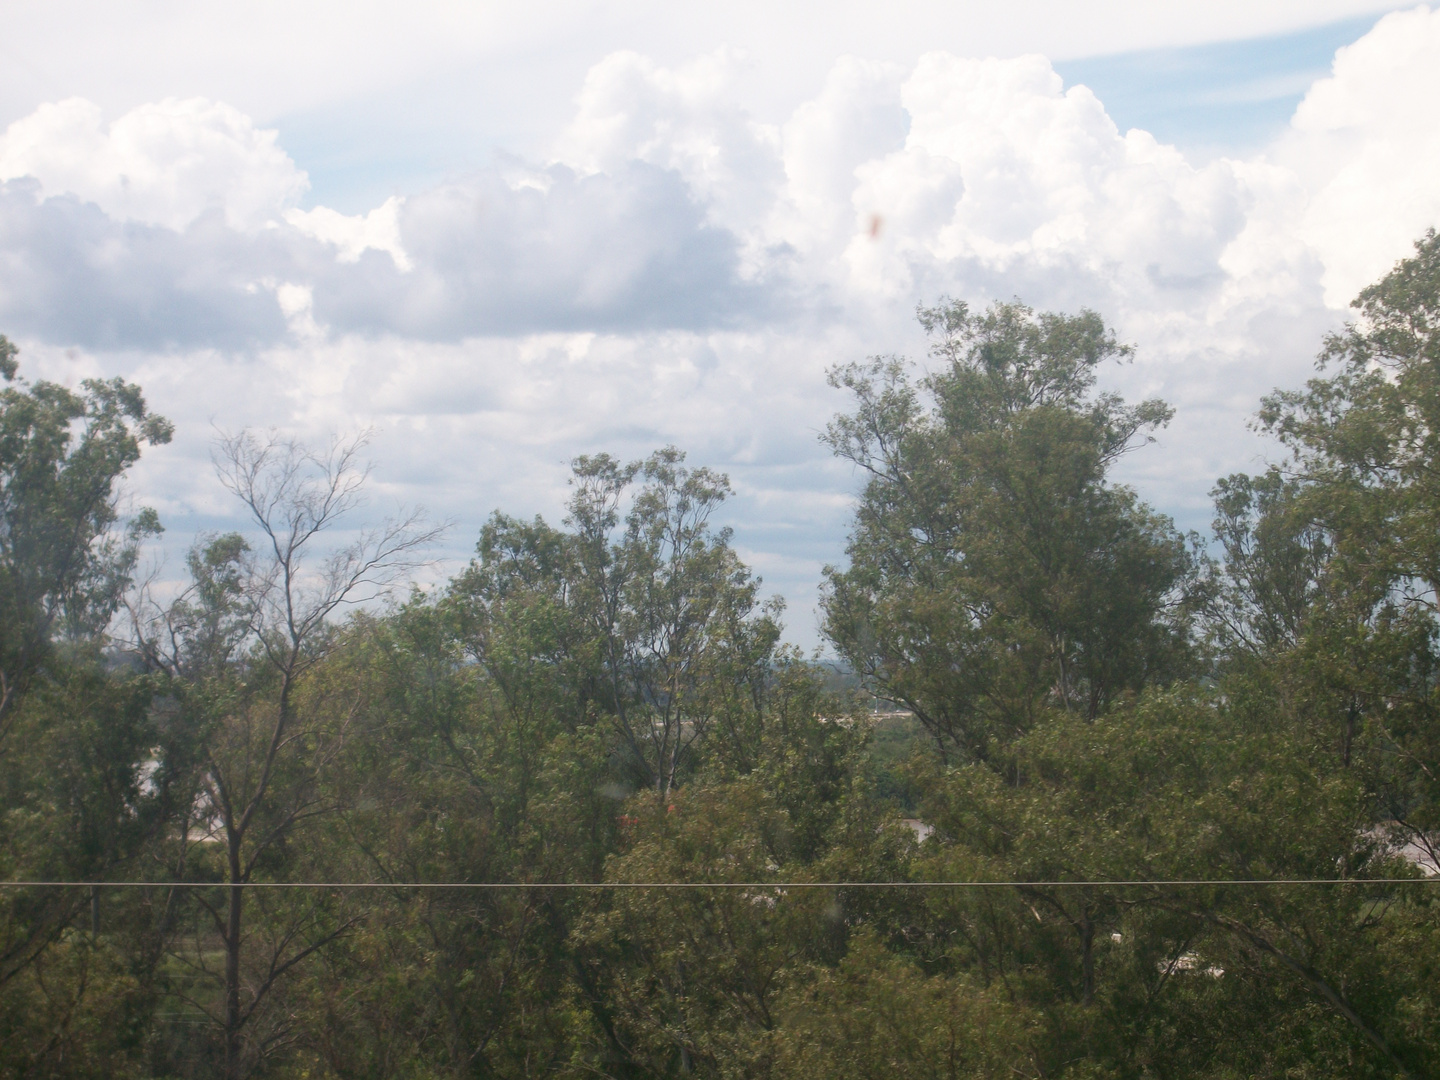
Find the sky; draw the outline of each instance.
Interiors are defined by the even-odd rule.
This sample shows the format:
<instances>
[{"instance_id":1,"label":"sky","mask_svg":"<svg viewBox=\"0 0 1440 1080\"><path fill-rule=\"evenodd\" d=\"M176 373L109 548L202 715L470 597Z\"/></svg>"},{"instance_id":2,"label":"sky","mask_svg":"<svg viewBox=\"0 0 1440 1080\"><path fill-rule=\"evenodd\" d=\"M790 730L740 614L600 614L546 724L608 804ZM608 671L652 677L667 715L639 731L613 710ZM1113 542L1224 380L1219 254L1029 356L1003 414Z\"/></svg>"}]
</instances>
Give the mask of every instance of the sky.
<instances>
[{"instance_id":1,"label":"sky","mask_svg":"<svg viewBox=\"0 0 1440 1080\"><path fill-rule=\"evenodd\" d=\"M370 429L372 516L418 504L452 525L427 574L437 582L463 564L492 511L562 518L570 459L602 451L630 460L669 443L731 476L736 493L721 514L743 556L789 604L789 638L809 649L820 643L814 604L825 563L840 563L859 478L817 440L846 399L825 382L828 367L882 353L927 362L914 307L950 296L977 305L1017 296L1041 310L1096 309L1137 352L1101 375L1107 390L1169 400L1177 414L1156 444L1125 459L1119 476L1185 529L1208 529L1214 480L1278 457L1249 424L1265 392L1307 379L1323 334L1344 324L1350 300L1440 222L1440 11L1345 0L1159 5L1139 2L661 3L131 3L11 0L0 14L0 330L21 346L22 375L63 381L123 375L178 427L173 444L147 453L130 480L130 500L159 510L168 532L156 554L173 577L196 532L243 525L209 463L215 433L253 426L312 440Z\"/></svg>"}]
</instances>

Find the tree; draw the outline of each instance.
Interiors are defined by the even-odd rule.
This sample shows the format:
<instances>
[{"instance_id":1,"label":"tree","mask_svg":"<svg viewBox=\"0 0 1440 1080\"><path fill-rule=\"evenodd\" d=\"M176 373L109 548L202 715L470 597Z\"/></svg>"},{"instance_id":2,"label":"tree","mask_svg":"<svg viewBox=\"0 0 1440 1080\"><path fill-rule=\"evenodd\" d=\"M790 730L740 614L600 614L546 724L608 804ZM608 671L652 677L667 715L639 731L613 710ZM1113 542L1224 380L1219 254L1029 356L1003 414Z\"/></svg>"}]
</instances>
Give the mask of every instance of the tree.
<instances>
[{"instance_id":1,"label":"tree","mask_svg":"<svg viewBox=\"0 0 1440 1080\"><path fill-rule=\"evenodd\" d=\"M554 664L554 610L513 590L475 626L471 597L459 591L436 602L421 596L381 619L358 621L345 629L351 643L331 656L318 676L362 697L344 752L345 811L308 836L337 852L347 877L393 883L357 898L365 919L302 975L312 1000L324 1002L305 1039L337 1075L382 1077L399 1074L521 1076L549 1071L567 1059L575 1014L569 922L581 898L544 889L410 890L406 882L595 881L618 832L609 729L594 717L575 723L566 667Z\"/></svg>"},{"instance_id":2,"label":"tree","mask_svg":"<svg viewBox=\"0 0 1440 1080\"><path fill-rule=\"evenodd\" d=\"M0 491L0 879L64 880L100 877L135 856L156 825L156 801L142 792L142 769L158 737L148 712L150 687L107 663L105 634L131 577L141 539L160 528L153 511L143 510L120 529L121 482L146 445L164 444L172 434L168 422L149 411L138 387L119 380L86 380L78 391L45 381L30 384L18 379L17 347L0 336L0 341ZM23 999L35 991L35 967L94 898L75 889L29 889L0 893L0 988ZM51 989L77 1006L85 994L89 952L65 949L49 968Z\"/></svg>"},{"instance_id":3,"label":"tree","mask_svg":"<svg viewBox=\"0 0 1440 1080\"><path fill-rule=\"evenodd\" d=\"M213 538L189 556L193 584L168 608L147 607L136 621L138 646L152 666L172 677L204 731L193 825L222 848L219 877L227 885L213 903L202 889L191 892L208 914L224 950L223 972L209 972L202 947L189 955L190 962L219 980L221 1001L211 1015L221 1030L225 1076L241 1077L266 1048L267 1038L245 1039L265 1000L291 970L351 925L328 909L323 898L254 898L270 907L262 933L246 933L247 886L261 874L283 873L285 847L300 826L337 808L323 780L344 739L345 710L307 696L307 678L331 653L337 639L330 620L341 607L375 598L416 565L417 553L441 531L424 525L418 511L370 530L316 558L315 548L357 505L367 472L357 464L363 440L333 441L317 452L294 440L243 433L219 440L215 461L219 478L244 507L258 536L255 549L236 534ZM191 829L182 831L180 860L186 859Z\"/></svg>"},{"instance_id":4,"label":"tree","mask_svg":"<svg viewBox=\"0 0 1440 1080\"><path fill-rule=\"evenodd\" d=\"M93 635L106 629L130 581L140 538L158 530L158 520L150 510L137 515L125 532L117 535L119 481L139 458L142 444L167 444L173 431L168 421L148 411L139 387L119 380L85 380L79 393L49 382L17 386L17 347L0 335L0 375L8 385L0 393L0 751L15 706L50 653L58 634Z\"/></svg>"},{"instance_id":5,"label":"tree","mask_svg":"<svg viewBox=\"0 0 1440 1080\"><path fill-rule=\"evenodd\" d=\"M1318 1074L1387 1075L1395 1068L1426 1076L1433 1049L1408 1016L1427 1016L1435 1001L1426 977L1440 955L1423 931L1428 898L1412 887L1364 881L1407 873L1370 831L1366 786L1354 771L1325 768L1304 723L1277 718L1272 698L1227 684L1224 694L1191 684L1115 706L1094 721L1063 712L1014 741L1008 777L979 762L943 770L930 761L921 766L924 817L938 832L911 870L921 879L1034 882L1005 890L927 892L908 938L927 970L947 969L1004 992L1040 1020L1028 1041L1042 1076L1078 1056L1123 1075L1211 1076L1280 1074L1309 1067ZM1287 879L1333 879L1325 886L1117 886L1109 882ZM1407 939L1412 955L1402 961L1392 950L1396 938ZM1054 882L1100 883L1077 888Z\"/></svg>"},{"instance_id":6,"label":"tree","mask_svg":"<svg viewBox=\"0 0 1440 1080\"><path fill-rule=\"evenodd\" d=\"M1326 339L1317 364L1323 372L1301 390L1277 392L1265 400L1259 421L1292 452L1287 467L1294 489L1292 513L1323 538L1328 554L1317 574L1304 633L1286 659L1317 722L1339 730L1343 762L1365 765L1396 840L1416 845L1433 861L1440 857L1440 239L1432 229L1415 244L1415 253L1357 297L1358 319Z\"/></svg>"},{"instance_id":7,"label":"tree","mask_svg":"<svg viewBox=\"0 0 1440 1080\"><path fill-rule=\"evenodd\" d=\"M179 596L132 595L133 650L101 632L135 556L112 516L88 548L96 570L53 592L47 642L12 701L0 767L0 875L73 881L112 871L158 885L109 892L88 919L74 891L6 890L0 928L0 1076L199 1075L579 1077L1042 1077L1433 1076L1440 1065L1440 940L1434 888L1395 846L1434 844L1440 752L1440 635L1432 417L1440 417L1440 244L1433 236L1363 299L1358 323L1328 342L1320 379L1268 400L1261 418L1292 450L1285 464L1216 486L1216 558L1196 553L1110 471L1170 414L1097 392L1098 364L1128 355L1097 316L1038 314L1018 304L922 309L936 367L926 379L887 359L834 372L857 401L828 431L832 448L867 471L845 568L829 570L825 629L872 693L915 709L880 721L856 707L855 679L779 645L778 615L716 521L730 484L670 448L628 465L605 455L577 459L565 522L491 517L470 565L443 590L341 617L347 605L385 593L433 533L415 517L336 537L363 491L356 442L311 451L290 440L242 435L219 444L215 460L254 528L196 541Z\"/></svg>"},{"instance_id":8,"label":"tree","mask_svg":"<svg viewBox=\"0 0 1440 1080\"><path fill-rule=\"evenodd\" d=\"M770 1034L775 1060L773 1076L798 1080L819 1077L914 1080L966 1077L982 1080L1034 1076L1034 1059L1025 1046L1025 1028L1036 1023L1022 1003L1002 999L999 987L979 988L968 979L926 974L908 958L886 948L872 928L863 928L852 941L843 960L836 966L817 966L811 978L791 986L776 1007L785 1023Z\"/></svg>"},{"instance_id":9,"label":"tree","mask_svg":"<svg viewBox=\"0 0 1440 1080\"><path fill-rule=\"evenodd\" d=\"M149 770L157 749L173 741L157 720L153 679L107 662L96 650L67 647L47 662L45 673L16 707L11 734L14 750L0 758L0 880L76 881L144 878L157 843L176 822L172 804ZM0 1077L128 1075L142 1057L153 1001L159 952L144 893L139 890L92 890L62 886L0 890Z\"/></svg>"},{"instance_id":10,"label":"tree","mask_svg":"<svg viewBox=\"0 0 1440 1080\"><path fill-rule=\"evenodd\" d=\"M1186 589L1193 567L1182 537L1129 489L1107 481L1109 468L1172 415L1158 400L1130 406L1114 395L1093 392L1098 364L1129 355L1096 314L1038 314L1018 303L998 304L979 317L955 301L918 312L940 367L916 386L902 360L882 358L833 370L830 382L855 394L856 410L832 422L824 441L868 475L848 547L849 568L826 570L825 633L874 691L913 710L941 743L981 759L1053 708L1094 718L1114 699L1185 672L1189 647Z\"/></svg>"},{"instance_id":11,"label":"tree","mask_svg":"<svg viewBox=\"0 0 1440 1080\"><path fill-rule=\"evenodd\" d=\"M1233 475L1222 479L1212 493L1216 509L1213 528L1223 554L1219 564L1211 568L1211 593L1206 604L1214 642L1221 656L1229 661L1260 662L1296 645L1304 635L1307 620L1315 605L1330 553L1325 530L1307 516L1302 499L1303 485L1273 467L1261 476Z\"/></svg>"},{"instance_id":12,"label":"tree","mask_svg":"<svg viewBox=\"0 0 1440 1080\"><path fill-rule=\"evenodd\" d=\"M582 715L587 703L606 712L621 742L632 780L664 797L693 769L696 753L718 724L733 736L754 715L779 635L779 601L759 602L759 584L730 547L730 529L711 529L710 518L730 492L728 478L707 468L686 468L683 453L672 447L625 466L606 454L576 459L566 533L496 515L481 536L478 562L460 586L470 600L470 624L479 635L506 606L539 604L553 619L552 658L564 667L578 694L572 700ZM503 653L481 647L482 662L494 664Z\"/></svg>"}]
</instances>

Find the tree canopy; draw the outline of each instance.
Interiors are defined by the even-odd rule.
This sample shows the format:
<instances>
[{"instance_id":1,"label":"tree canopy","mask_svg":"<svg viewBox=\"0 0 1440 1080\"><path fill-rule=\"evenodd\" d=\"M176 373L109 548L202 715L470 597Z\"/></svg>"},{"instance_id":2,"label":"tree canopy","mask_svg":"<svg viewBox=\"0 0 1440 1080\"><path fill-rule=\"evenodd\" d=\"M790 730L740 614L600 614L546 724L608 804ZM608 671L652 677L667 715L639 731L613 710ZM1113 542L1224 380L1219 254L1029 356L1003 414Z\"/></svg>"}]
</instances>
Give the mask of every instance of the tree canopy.
<instances>
[{"instance_id":1,"label":"tree canopy","mask_svg":"<svg viewBox=\"0 0 1440 1080\"><path fill-rule=\"evenodd\" d=\"M1133 406L1094 390L1097 364L1129 354L1095 313L1038 315L1019 303L999 304L981 316L956 302L919 312L937 367L916 385L902 360L891 358L843 366L832 373L832 383L854 393L855 412L838 417L825 434L828 444L867 475L844 570L827 570L826 631L846 659L884 696L914 711L937 738L981 759L1055 709L1095 718L1116 699L1186 673L1190 649L1186 587L1194 571L1184 539L1129 489L1108 481L1108 467L1171 417L1170 409L1156 400Z\"/></svg>"},{"instance_id":2,"label":"tree canopy","mask_svg":"<svg viewBox=\"0 0 1440 1080\"><path fill-rule=\"evenodd\" d=\"M416 513L365 527L363 442L236 434L216 442L215 465L248 527L195 538L176 589L132 580L154 514L119 515L125 471L170 430L125 383L22 384L11 345L0 338L0 615L0 1077L823 1078L1047 1078L1430 1077L1440 1072L1440 503L1435 426L1440 409L1440 242L1434 234L1358 300L1355 323L1323 342L1315 379L1262 401L1257 421L1285 455L1260 472L1217 481L1213 537L1185 536L1112 472L1171 418L1170 406L1102 392L1103 367L1132 355L1100 316L945 301L917 312L932 344L923 375L897 356L837 366L831 383L851 396L823 439L862 479L844 564L825 570L823 616L831 659L798 653L726 520L729 478L667 446L638 461L578 456L560 521L492 514L466 567L437 589L402 591L439 530Z\"/></svg>"}]
</instances>

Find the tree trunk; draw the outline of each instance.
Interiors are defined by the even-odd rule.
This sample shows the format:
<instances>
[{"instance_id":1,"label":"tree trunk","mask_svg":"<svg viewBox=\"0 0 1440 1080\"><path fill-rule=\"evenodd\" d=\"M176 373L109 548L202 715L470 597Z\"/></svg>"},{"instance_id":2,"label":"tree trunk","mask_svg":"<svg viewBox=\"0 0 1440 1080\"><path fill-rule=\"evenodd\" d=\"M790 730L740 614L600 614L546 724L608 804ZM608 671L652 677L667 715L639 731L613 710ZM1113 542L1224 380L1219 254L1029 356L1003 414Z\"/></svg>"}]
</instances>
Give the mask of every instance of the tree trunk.
<instances>
[{"instance_id":1,"label":"tree trunk","mask_svg":"<svg viewBox=\"0 0 1440 1080\"><path fill-rule=\"evenodd\" d=\"M230 881L225 939L224 1008L224 1064L226 1080L238 1080L243 1075L240 1058L240 959L242 935L243 889L238 883L240 878L239 843L232 845L230 864Z\"/></svg>"},{"instance_id":2,"label":"tree trunk","mask_svg":"<svg viewBox=\"0 0 1440 1080\"><path fill-rule=\"evenodd\" d=\"M1352 699L1347 708L1345 721L1342 733L1342 766L1348 769L1351 764L1353 744L1358 730L1360 712L1358 703Z\"/></svg>"}]
</instances>

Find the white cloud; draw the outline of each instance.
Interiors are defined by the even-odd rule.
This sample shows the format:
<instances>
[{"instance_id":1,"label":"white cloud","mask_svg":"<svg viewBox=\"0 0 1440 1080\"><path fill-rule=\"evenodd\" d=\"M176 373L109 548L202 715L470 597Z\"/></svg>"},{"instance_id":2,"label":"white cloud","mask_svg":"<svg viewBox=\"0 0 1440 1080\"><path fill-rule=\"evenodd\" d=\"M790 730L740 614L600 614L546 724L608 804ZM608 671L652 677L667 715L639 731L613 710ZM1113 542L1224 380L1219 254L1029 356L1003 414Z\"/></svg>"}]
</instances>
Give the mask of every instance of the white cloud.
<instances>
[{"instance_id":1,"label":"white cloud","mask_svg":"<svg viewBox=\"0 0 1440 1080\"><path fill-rule=\"evenodd\" d=\"M48 195L69 193L96 204L114 219L184 229L207 211L219 210L232 228L251 231L275 220L305 192L309 181L278 145L276 132L257 129L249 118L230 106L201 99L170 99L133 109L105 127L100 107L77 97L39 107L33 114L10 124L0 142L0 181L33 176Z\"/></svg>"},{"instance_id":2,"label":"white cloud","mask_svg":"<svg viewBox=\"0 0 1440 1080\"><path fill-rule=\"evenodd\" d=\"M638 54L620 51L592 67L576 100L576 116L555 142L554 159L585 174L619 171L635 160L676 172L708 209L712 222L741 234L751 233L767 213L782 178L778 131L751 119L736 101L735 76L744 59L724 49L669 70Z\"/></svg>"},{"instance_id":3,"label":"white cloud","mask_svg":"<svg viewBox=\"0 0 1440 1080\"><path fill-rule=\"evenodd\" d=\"M705 326L734 323L767 302L757 285L739 279L735 235L706 221L705 207L675 173L633 160L584 177L559 164L522 175L494 169L410 197L399 210L400 239L413 271L399 274L388 259L362 257L354 266L329 266L316 280L315 301L318 318L337 329L441 339L500 333Z\"/></svg>"},{"instance_id":4,"label":"white cloud","mask_svg":"<svg viewBox=\"0 0 1440 1080\"><path fill-rule=\"evenodd\" d=\"M0 313L12 331L53 333L88 346L173 345L207 339L228 347L265 345L287 326L306 340L328 328L437 337L559 328L693 326L732 321L759 301L757 287L740 281L736 239L714 203L672 168L647 163L632 149L613 152L585 176L561 165L521 168L512 162L406 198L392 197L366 214L344 215L324 205L303 211L294 205L307 181L275 139L231 107L200 101L167 101L133 110L106 126L97 105L69 98L13 123L0 139L0 239ZM304 319L282 304L274 281L305 289L311 300ZM271 303L271 318L257 318L256 299Z\"/></svg>"},{"instance_id":5,"label":"white cloud","mask_svg":"<svg viewBox=\"0 0 1440 1080\"><path fill-rule=\"evenodd\" d=\"M252 276L308 286L318 325L332 330L444 338L496 332L759 325L843 306L862 321L947 291L977 299L1019 292L1041 305L1092 304L1136 329L1187 320L1209 328L1259 305L1311 305L1317 265L1332 308L1393 261L1440 207L1429 166L1440 136L1424 114L1440 68L1440 18L1422 10L1391 17L1337 59L1336 77L1316 85L1296 117L1295 132L1268 162L1218 160L1199 168L1143 131L1120 132L1087 87L1065 88L1045 58L973 59L928 52L911 68L847 57L837 62L816 95L781 125L759 124L738 104L736 77L744 59L723 50L671 69L634 53L616 53L594 66L577 96L574 118L555 138L553 164L512 162L355 215L293 206L306 180L269 133L223 104L172 100L134 110L105 127L97 107L72 98L12 124L0 145L0 177L35 176L45 196L68 192L97 204L110 219L185 230L209 209L255 241L225 240ZM135 246L117 233L102 250L125 253Z\"/></svg>"},{"instance_id":6,"label":"white cloud","mask_svg":"<svg viewBox=\"0 0 1440 1080\"><path fill-rule=\"evenodd\" d=\"M1119 319L1184 316L1210 323L1257 291L1300 288L1292 273L1281 286L1276 280L1298 257L1292 208L1299 183L1292 173L1265 164L1220 160L1198 168L1142 130L1120 133L1092 93L1082 85L1065 90L1044 57L975 61L934 53L922 58L900 92L911 126L904 147L859 167L846 253L853 292L897 298L949 288L970 296L1022 291L1037 303L1092 303Z\"/></svg>"},{"instance_id":7,"label":"white cloud","mask_svg":"<svg viewBox=\"0 0 1440 1080\"><path fill-rule=\"evenodd\" d=\"M307 253L288 241L302 239L269 229L248 235L229 228L221 215L203 216L181 234L169 228L114 220L96 206L66 194L45 198L37 180L23 179L0 185L0 325L9 333L27 338L113 350L195 348L245 349L283 336L286 327L272 294L261 294L254 286L262 278L279 276Z\"/></svg>"},{"instance_id":8,"label":"white cloud","mask_svg":"<svg viewBox=\"0 0 1440 1080\"><path fill-rule=\"evenodd\" d=\"M1301 172L1312 192L1300 232L1323 260L1326 302L1335 307L1347 303L1359 289L1385 273L1424 229L1440 223L1440 134L1436 105L1440 98L1440 13L1422 7L1385 17L1362 39L1337 53L1332 76L1313 85L1296 112L1291 136L1281 144L1278 156Z\"/></svg>"},{"instance_id":9,"label":"white cloud","mask_svg":"<svg viewBox=\"0 0 1440 1080\"><path fill-rule=\"evenodd\" d=\"M305 234L337 248L340 262L356 263L366 250L375 250L388 253L400 271L410 271L414 265L404 250L400 235L399 212L404 200L393 195L380 206L363 215L345 215L322 205L309 211L290 209L284 213L285 220Z\"/></svg>"},{"instance_id":10,"label":"white cloud","mask_svg":"<svg viewBox=\"0 0 1440 1080\"><path fill-rule=\"evenodd\" d=\"M906 73L900 66L844 56L834 64L817 96L799 106L780 131L785 184L767 227L770 235L822 266L842 249L853 232L856 209L852 204L857 184L857 169L903 147L911 122L900 100L900 87Z\"/></svg>"}]
</instances>

